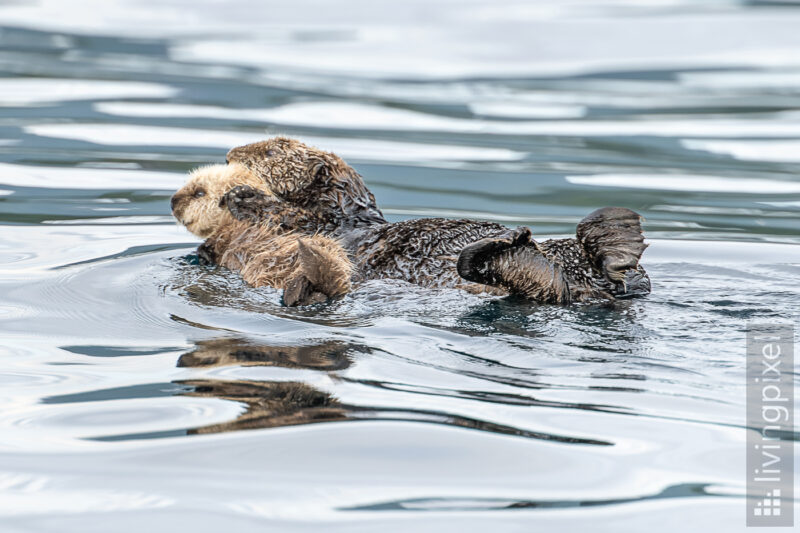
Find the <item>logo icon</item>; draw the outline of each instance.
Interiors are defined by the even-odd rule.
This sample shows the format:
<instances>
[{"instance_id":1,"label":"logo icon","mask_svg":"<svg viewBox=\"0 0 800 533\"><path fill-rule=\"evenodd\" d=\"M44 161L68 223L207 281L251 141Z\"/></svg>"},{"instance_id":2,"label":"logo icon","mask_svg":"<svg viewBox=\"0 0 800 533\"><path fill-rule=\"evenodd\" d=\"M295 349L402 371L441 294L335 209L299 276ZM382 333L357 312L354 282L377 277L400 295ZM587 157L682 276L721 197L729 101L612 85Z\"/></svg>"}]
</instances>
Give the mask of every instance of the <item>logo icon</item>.
<instances>
[{"instance_id":1,"label":"logo icon","mask_svg":"<svg viewBox=\"0 0 800 533\"><path fill-rule=\"evenodd\" d=\"M780 516L781 510L780 489L775 489L772 491L767 491L766 496L761 502L757 502L753 510L753 516Z\"/></svg>"}]
</instances>

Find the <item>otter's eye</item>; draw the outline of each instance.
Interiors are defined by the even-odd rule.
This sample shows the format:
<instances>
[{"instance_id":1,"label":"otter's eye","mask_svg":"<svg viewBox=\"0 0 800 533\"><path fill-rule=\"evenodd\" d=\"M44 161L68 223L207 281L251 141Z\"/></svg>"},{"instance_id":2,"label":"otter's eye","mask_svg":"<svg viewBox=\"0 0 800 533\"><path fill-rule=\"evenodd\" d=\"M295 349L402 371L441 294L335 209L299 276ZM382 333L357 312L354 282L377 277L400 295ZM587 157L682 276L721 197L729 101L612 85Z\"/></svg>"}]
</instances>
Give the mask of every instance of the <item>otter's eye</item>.
<instances>
[{"instance_id":1,"label":"otter's eye","mask_svg":"<svg viewBox=\"0 0 800 533\"><path fill-rule=\"evenodd\" d=\"M206 194L204 190L199 190L195 192L194 195L195 198L199 198L205 196Z\"/></svg>"},{"instance_id":2,"label":"otter's eye","mask_svg":"<svg viewBox=\"0 0 800 533\"><path fill-rule=\"evenodd\" d=\"M266 157L271 157L275 156L277 152L274 150L270 149L265 152Z\"/></svg>"}]
</instances>

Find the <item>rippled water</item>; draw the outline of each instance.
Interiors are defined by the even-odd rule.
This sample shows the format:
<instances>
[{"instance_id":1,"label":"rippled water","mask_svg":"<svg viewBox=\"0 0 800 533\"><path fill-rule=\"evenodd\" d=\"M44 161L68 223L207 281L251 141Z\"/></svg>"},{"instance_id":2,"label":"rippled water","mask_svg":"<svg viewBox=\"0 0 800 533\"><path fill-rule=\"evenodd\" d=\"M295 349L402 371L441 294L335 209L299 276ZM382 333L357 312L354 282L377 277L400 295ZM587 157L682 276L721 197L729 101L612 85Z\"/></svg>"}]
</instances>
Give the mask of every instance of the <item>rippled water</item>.
<instances>
[{"instance_id":1,"label":"rippled water","mask_svg":"<svg viewBox=\"0 0 800 533\"><path fill-rule=\"evenodd\" d=\"M329 531L734 530L744 527L744 327L747 320L797 323L800 265L800 10L789 2L587 1L493 3L487 0L267 4L177 0L69 1L0 2L0 524L3 531ZM361 172L392 221L417 216L463 216L529 225L539 237L570 234L581 217L600 205L623 205L643 213L650 245L644 259L654 290L647 299L567 308L530 305L386 282L369 282L339 302L308 308L284 308L275 290L247 288L234 274L196 264L196 239L173 223L167 200L193 166L223 160L226 149L279 132L340 153Z\"/></svg>"}]
</instances>

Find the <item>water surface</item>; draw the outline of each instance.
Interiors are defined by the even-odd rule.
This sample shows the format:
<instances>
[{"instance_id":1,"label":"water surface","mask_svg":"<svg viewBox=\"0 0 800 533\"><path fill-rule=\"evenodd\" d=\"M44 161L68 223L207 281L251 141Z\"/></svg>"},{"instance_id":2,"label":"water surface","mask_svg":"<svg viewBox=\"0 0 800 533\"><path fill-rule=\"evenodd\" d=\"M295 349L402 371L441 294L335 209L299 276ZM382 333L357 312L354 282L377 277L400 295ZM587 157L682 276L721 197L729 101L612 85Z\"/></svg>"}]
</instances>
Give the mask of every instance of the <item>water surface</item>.
<instances>
[{"instance_id":1,"label":"water surface","mask_svg":"<svg viewBox=\"0 0 800 533\"><path fill-rule=\"evenodd\" d=\"M174 0L70 3L44 0L30 3L0 2L0 523L4 531L265 531L325 531L736 530L744 527L744 327L748 321L797 323L800 267L800 10L785 2L602 1L510 2L501 7L487 0L263 4ZM224 161L226 149L281 132L340 154L362 174L391 221L422 216L470 217L530 226L538 238L569 235L581 217L599 206L622 205L644 214L649 245L644 261L654 286L648 299L567 308L527 305L444 290L432 292L397 282L369 282L338 302L307 308L284 308L275 290L247 288L233 273L196 264L196 239L173 223L168 198L195 165Z\"/></svg>"}]
</instances>

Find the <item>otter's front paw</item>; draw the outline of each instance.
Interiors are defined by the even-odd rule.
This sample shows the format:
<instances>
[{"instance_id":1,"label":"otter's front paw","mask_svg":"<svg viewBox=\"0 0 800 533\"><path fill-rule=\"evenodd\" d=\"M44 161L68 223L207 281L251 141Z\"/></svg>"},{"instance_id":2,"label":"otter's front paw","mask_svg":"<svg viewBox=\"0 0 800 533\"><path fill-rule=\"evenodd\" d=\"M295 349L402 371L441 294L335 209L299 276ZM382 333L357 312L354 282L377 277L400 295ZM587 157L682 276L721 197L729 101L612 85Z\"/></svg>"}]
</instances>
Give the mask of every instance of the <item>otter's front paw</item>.
<instances>
[{"instance_id":1,"label":"otter's front paw","mask_svg":"<svg viewBox=\"0 0 800 533\"><path fill-rule=\"evenodd\" d=\"M205 266L210 266L216 264L216 255L213 250L212 246L205 242L197 248L196 252L198 256L198 264Z\"/></svg>"},{"instance_id":2,"label":"otter's front paw","mask_svg":"<svg viewBox=\"0 0 800 533\"><path fill-rule=\"evenodd\" d=\"M271 204L264 193L247 185L242 185L232 189L225 194L220 202L220 208L224 204L234 217L238 220L245 220L258 221L265 206Z\"/></svg>"},{"instance_id":3,"label":"otter's front paw","mask_svg":"<svg viewBox=\"0 0 800 533\"><path fill-rule=\"evenodd\" d=\"M287 282L283 294L283 304L290 307L310 305L327 301L328 297L324 293L320 292L314 284L307 278L301 274Z\"/></svg>"}]
</instances>

